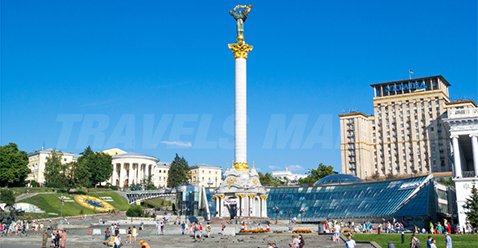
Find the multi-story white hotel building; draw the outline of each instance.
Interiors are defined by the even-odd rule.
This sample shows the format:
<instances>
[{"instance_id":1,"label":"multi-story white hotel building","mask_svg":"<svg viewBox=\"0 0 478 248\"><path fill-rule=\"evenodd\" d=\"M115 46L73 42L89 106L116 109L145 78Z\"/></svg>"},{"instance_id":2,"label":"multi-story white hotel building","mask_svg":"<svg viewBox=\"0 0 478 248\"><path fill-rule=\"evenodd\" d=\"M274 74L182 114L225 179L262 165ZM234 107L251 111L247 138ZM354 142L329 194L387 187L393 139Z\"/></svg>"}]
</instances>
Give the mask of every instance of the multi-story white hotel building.
<instances>
[{"instance_id":1,"label":"multi-story white hotel building","mask_svg":"<svg viewBox=\"0 0 478 248\"><path fill-rule=\"evenodd\" d=\"M45 150L41 150L32 152L28 154L29 161L28 166L31 171L25 180L30 181L36 181L41 185L45 184L45 179L44 175L46 163L54 150L57 153L61 154L61 163L66 164L77 160L78 155L70 153L60 151L52 149L47 149Z\"/></svg>"},{"instance_id":2,"label":"multi-story white hotel building","mask_svg":"<svg viewBox=\"0 0 478 248\"><path fill-rule=\"evenodd\" d=\"M190 168L190 178L191 184L195 184L203 187L210 188L218 188L222 181L222 168L217 166L205 165L195 165Z\"/></svg>"},{"instance_id":3,"label":"multi-story white hotel building","mask_svg":"<svg viewBox=\"0 0 478 248\"><path fill-rule=\"evenodd\" d=\"M451 162L448 133L443 124L443 118L446 117L447 105L450 103L448 89L450 85L443 76L431 76L427 77L372 84L374 92L373 105L375 114L369 115L359 112L354 112L340 115L342 173L352 174L361 178L408 175L427 174L434 172L451 172Z\"/></svg>"}]
</instances>

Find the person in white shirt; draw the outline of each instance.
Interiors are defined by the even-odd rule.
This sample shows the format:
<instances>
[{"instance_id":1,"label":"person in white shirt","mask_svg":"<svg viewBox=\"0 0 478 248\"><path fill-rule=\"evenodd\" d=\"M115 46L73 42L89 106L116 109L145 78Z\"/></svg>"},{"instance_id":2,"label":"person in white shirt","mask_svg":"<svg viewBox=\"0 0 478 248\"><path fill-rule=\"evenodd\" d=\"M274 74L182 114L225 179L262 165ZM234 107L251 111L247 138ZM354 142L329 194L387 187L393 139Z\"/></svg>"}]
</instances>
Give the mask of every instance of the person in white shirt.
<instances>
[{"instance_id":1,"label":"person in white shirt","mask_svg":"<svg viewBox=\"0 0 478 248\"><path fill-rule=\"evenodd\" d=\"M121 240L119 232L118 235L115 236L114 241L114 248L120 248L121 244Z\"/></svg>"},{"instance_id":2,"label":"person in white shirt","mask_svg":"<svg viewBox=\"0 0 478 248\"><path fill-rule=\"evenodd\" d=\"M349 234L348 239L346 242L346 248L355 248L356 246L356 242L352 239L352 235L350 235Z\"/></svg>"}]
</instances>

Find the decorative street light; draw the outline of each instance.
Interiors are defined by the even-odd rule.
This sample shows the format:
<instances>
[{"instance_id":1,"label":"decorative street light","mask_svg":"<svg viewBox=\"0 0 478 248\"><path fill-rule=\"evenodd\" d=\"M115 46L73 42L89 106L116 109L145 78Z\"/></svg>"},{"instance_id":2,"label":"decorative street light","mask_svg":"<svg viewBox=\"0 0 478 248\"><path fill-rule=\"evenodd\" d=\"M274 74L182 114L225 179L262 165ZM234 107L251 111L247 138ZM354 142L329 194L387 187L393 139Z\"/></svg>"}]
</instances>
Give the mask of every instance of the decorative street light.
<instances>
[{"instance_id":1,"label":"decorative street light","mask_svg":"<svg viewBox=\"0 0 478 248\"><path fill-rule=\"evenodd\" d=\"M275 222L277 225L278 221L278 215L280 212L280 210L276 205L273 209L276 214L276 222Z\"/></svg>"},{"instance_id":2,"label":"decorative street light","mask_svg":"<svg viewBox=\"0 0 478 248\"><path fill-rule=\"evenodd\" d=\"M63 212L64 204L64 200L63 195L60 196L61 202L61 217L63 217Z\"/></svg>"},{"instance_id":3,"label":"decorative street light","mask_svg":"<svg viewBox=\"0 0 478 248\"><path fill-rule=\"evenodd\" d=\"M305 210L304 209L300 209L299 213L300 213L301 220L301 224L303 221L303 215L305 212Z\"/></svg>"},{"instance_id":4,"label":"decorative street light","mask_svg":"<svg viewBox=\"0 0 478 248\"><path fill-rule=\"evenodd\" d=\"M290 209L288 212L287 210L289 220L289 224L291 224L291 216L292 212Z\"/></svg>"}]
</instances>

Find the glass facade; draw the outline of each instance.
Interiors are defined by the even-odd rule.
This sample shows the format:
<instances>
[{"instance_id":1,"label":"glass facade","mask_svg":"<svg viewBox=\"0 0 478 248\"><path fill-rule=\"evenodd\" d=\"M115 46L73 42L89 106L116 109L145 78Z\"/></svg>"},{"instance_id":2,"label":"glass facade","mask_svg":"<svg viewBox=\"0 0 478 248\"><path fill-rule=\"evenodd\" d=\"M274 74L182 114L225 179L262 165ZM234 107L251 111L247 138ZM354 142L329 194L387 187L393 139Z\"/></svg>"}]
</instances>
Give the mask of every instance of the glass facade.
<instances>
[{"instance_id":1,"label":"glass facade","mask_svg":"<svg viewBox=\"0 0 478 248\"><path fill-rule=\"evenodd\" d=\"M417 177L407 179L373 182L364 182L344 184L338 184L320 185L312 187L290 187L270 188L268 194L268 214L270 219L289 219L295 216L299 222L316 222L331 218L336 219L368 219L404 216L412 217L425 216L429 214L430 187L434 187L429 177Z\"/></svg>"}]
</instances>

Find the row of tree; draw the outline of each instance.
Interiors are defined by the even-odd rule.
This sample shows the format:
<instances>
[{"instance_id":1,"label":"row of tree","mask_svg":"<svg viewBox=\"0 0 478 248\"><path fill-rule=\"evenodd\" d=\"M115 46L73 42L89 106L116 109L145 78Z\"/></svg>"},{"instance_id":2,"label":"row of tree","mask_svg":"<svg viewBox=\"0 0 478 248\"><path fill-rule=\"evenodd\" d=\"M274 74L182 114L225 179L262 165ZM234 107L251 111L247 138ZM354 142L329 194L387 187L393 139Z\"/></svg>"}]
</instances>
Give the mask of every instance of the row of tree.
<instances>
[{"instance_id":1,"label":"row of tree","mask_svg":"<svg viewBox=\"0 0 478 248\"><path fill-rule=\"evenodd\" d=\"M306 177L298 180L299 185L306 187L311 186L318 180L329 175L336 174L338 173L333 170L333 166L327 165L320 163L316 169L310 169ZM289 183L286 181L278 178L274 178L270 173L263 174L259 172L260 183L264 186L272 186L274 187L287 185Z\"/></svg>"},{"instance_id":2,"label":"row of tree","mask_svg":"<svg viewBox=\"0 0 478 248\"><path fill-rule=\"evenodd\" d=\"M108 180L112 175L112 158L110 155L100 152L95 152L88 146L80 155L77 161L66 163L62 163L62 153L57 151L53 151L46 162L44 175L46 184L47 187L60 188L88 187L95 187L100 183Z\"/></svg>"}]
</instances>

